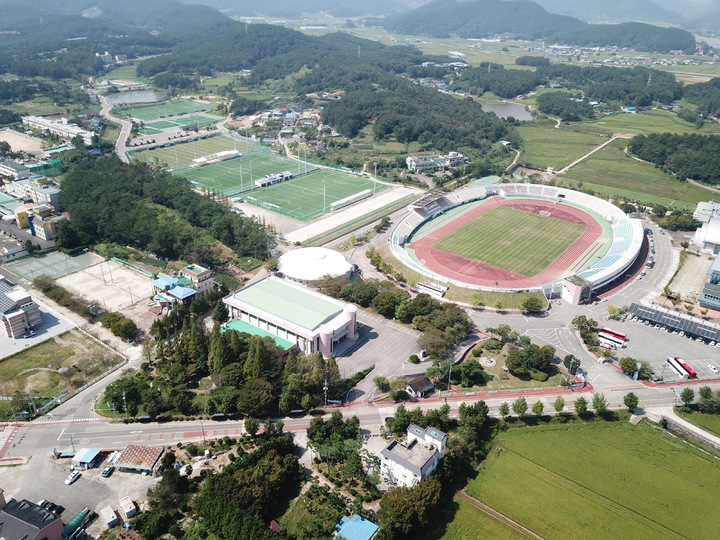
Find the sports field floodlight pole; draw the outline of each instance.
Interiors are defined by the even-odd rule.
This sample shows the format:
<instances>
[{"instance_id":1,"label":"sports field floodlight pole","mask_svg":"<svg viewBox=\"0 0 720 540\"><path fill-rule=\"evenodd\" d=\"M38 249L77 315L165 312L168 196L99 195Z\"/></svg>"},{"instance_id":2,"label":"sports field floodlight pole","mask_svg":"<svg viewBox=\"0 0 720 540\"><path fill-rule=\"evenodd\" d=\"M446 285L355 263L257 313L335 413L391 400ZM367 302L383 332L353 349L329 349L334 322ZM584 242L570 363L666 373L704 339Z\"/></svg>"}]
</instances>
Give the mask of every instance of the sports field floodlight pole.
<instances>
[{"instance_id":1,"label":"sports field floodlight pole","mask_svg":"<svg viewBox=\"0 0 720 540\"><path fill-rule=\"evenodd\" d=\"M326 211L326 179L324 179L322 180L323 184L323 213L327 212Z\"/></svg>"},{"instance_id":2,"label":"sports field floodlight pole","mask_svg":"<svg viewBox=\"0 0 720 540\"><path fill-rule=\"evenodd\" d=\"M240 173L241 187L240 185L242 191L243 183L243 179L242 160L242 156L238 158Z\"/></svg>"},{"instance_id":3,"label":"sports field floodlight pole","mask_svg":"<svg viewBox=\"0 0 720 540\"><path fill-rule=\"evenodd\" d=\"M375 193L375 189L377 184L377 163L376 161L372 164L374 164L374 175L373 190L373 194Z\"/></svg>"}]
</instances>

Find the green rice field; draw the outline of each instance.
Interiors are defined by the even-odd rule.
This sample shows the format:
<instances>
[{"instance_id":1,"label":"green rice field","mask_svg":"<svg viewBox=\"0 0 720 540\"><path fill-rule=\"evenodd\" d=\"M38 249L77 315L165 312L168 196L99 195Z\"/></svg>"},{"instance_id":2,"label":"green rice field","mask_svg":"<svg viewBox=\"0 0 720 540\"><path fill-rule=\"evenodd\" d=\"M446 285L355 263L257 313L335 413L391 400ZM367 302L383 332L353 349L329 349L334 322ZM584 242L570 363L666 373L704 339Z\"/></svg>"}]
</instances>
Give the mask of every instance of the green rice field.
<instances>
[{"instance_id":1,"label":"green rice field","mask_svg":"<svg viewBox=\"0 0 720 540\"><path fill-rule=\"evenodd\" d=\"M622 113L604 116L599 119L588 120L581 123L582 129L595 131L599 133L620 133L636 135L641 134L658 133L656 132L677 134L690 133L700 133L707 134L720 132L720 124L708 122L702 129L697 129L693 124L681 119L673 112L662 110L649 110L643 113L635 114Z\"/></svg>"},{"instance_id":2,"label":"green rice field","mask_svg":"<svg viewBox=\"0 0 720 540\"><path fill-rule=\"evenodd\" d=\"M621 196L651 204L660 203L670 206L677 206L692 208L699 202L713 198L711 192L685 182L680 182L649 163L635 159L624 152L628 140L618 139L571 168L562 177L566 183L582 182L585 186L601 193Z\"/></svg>"},{"instance_id":3,"label":"green rice field","mask_svg":"<svg viewBox=\"0 0 720 540\"><path fill-rule=\"evenodd\" d=\"M300 176L288 181L258 189L249 194L243 196L249 203L305 221L329 210L332 203L368 189L378 192L387 187L383 184L376 183L368 177L327 169L319 169Z\"/></svg>"},{"instance_id":4,"label":"green rice field","mask_svg":"<svg viewBox=\"0 0 720 540\"><path fill-rule=\"evenodd\" d=\"M609 538L648 539L691 538L697 540L717 538L717 510L720 506L720 468L712 457L645 425L634 426L628 423L613 422L569 425L551 425L510 430L499 437L497 446L484 463L478 475L467 488L467 493L548 540L575 538L605 540Z\"/></svg>"},{"instance_id":5,"label":"green rice field","mask_svg":"<svg viewBox=\"0 0 720 540\"><path fill-rule=\"evenodd\" d=\"M584 226L526 212L514 208L504 207L495 207L435 242L432 247L446 252L478 261L527 276L538 275L575 242L586 231Z\"/></svg>"},{"instance_id":6,"label":"green rice field","mask_svg":"<svg viewBox=\"0 0 720 540\"><path fill-rule=\"evenodd\" d=\"M518 540L527 539L525 535L496 519L465 501L455 499L454 504L454 515L452 521L437 528L430 537L442 540Z\"/></svg>"},{"instance_id":7,"label":"green rice field","mask_svg":"<svg viewBox=\"0 0 720 540\"><path fill-rule=\"evenodd\" d=\"M523 140L523 152L520 161L529 167L543 169L550 167L561 169L587 153L607 140L607 136L597 133L584 133L562 127L557 129L551 126L543 125L521 126L517 129Z\"/></svg>"},{"instance_id":8,"label":"green rice field","mask_svg":"<svg viewBox=\"0 0 720 540\"><path fill-rule=\"evenodd\" d=\"M214 104L199 103L194 101L183 99L178 99L164 102L159 102L150 106L121 108L115 109L116 113L127 115L138 120L147 121L179 115L186 114L192 114L196 111L207 111L215 108Z\"/></svg>"}]
</instances>

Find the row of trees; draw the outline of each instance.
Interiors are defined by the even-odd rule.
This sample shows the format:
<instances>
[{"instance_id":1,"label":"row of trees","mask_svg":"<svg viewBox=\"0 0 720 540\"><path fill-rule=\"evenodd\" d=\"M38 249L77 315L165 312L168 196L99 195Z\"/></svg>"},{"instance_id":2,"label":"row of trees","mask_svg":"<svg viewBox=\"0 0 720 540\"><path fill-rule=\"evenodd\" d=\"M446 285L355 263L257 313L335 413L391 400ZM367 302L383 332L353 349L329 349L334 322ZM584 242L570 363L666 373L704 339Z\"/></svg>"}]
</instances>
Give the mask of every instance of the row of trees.
<instances>
[{"instance_id":1,"label":"row of trees","mask_svg":"<svg viewBox=\"0 0 720 540\"><path fill-rule=\"evenodd\" d=\"M525 416L529 409L536 416L542 415L545 409L543 402L539 400L530 407L525 397L518 397L512 404L505 402L499 406L499 413L504 419L510 416L511 411L519 417ZM576 399L573 403L574 409L577 414L582 415L587 413L591 409L597 414L601 415L605 413L609 410L609 403L603 394L594 393L590 401L582 396ZM557 396L553 403L553 408L556 413L561 413L565 408L566 404L565 399L561 396ZM629 409L633 409L638 406L639 401L635 395L631 393L631 397L626 399L626 405Z\"/></svg>"}]
</instances>

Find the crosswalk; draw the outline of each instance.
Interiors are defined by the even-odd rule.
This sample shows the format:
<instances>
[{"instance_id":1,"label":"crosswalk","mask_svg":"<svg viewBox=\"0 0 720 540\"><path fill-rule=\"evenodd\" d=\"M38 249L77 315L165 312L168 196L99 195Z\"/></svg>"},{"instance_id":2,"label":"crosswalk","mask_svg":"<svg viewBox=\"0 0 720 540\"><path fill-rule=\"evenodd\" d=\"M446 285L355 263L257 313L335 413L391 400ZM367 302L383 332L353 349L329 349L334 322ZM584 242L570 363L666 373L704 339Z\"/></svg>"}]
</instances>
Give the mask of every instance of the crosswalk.
<instances>
[{"instance_id":1,"label":"crosswalk","mask_svg":"<svg viewBox=\"0 0 720 540\"><path fill-rule=\"evenodd\" d=\"M31 422L32 425L62 424L71 423L78 423L96 421L107 421L107 419L97 417L75 418L68 418L49 419L42 417Z\"/></svg>"}]
</instances>

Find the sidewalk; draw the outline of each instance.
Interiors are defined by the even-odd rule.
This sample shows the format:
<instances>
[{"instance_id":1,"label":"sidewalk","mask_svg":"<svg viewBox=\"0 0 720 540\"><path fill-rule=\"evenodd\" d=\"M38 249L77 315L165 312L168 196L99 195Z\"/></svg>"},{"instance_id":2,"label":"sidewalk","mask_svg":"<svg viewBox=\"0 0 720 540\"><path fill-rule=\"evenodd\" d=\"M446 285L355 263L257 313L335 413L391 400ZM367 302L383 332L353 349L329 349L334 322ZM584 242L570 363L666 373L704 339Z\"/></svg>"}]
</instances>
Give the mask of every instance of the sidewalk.
<instances>
[{"instance_id":1,"label":"sidewalk","mask_svg":"<svg viewBox=\"0 0 720 540\"><path fill-rule=\"evenodd\" d=\"M665 418L677 424L684 429L694 434L698 437L706 441L713 446L720 449L720 437L708 432L680 417L676 414L673 407L659 407L657 408L651 408L646 410L647 417L652 420L658 422Z\"/></svg>"}]
</instances>

